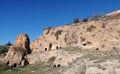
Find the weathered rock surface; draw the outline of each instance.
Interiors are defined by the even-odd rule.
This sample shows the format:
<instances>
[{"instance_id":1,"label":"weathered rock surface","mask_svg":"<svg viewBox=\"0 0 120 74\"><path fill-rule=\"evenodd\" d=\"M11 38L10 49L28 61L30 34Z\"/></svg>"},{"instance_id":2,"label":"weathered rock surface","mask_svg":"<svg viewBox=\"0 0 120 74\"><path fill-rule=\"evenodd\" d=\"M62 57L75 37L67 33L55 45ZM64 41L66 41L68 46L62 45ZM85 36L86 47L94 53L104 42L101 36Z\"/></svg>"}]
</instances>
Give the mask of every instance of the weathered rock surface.
<instances>
[{"instance_id":1,"label":"weathered rock surface","mask_svg":"<svg viewBox=\"0 0 120 74\"><path fill-rule=\"evenodd\" d=\"M95 62L99 61L97 60L91 60L93 61L88 60L84 59L86 60L79 60L81 59L78 60L68 67L66 67L62 69L52 73L51 74L55 73L53 74L119 74L120 72L120 66L119 68L120 65L119 60L114 60L116 59L112 60L107 60L102 62L96 63Z\"/></svg>"},{"instance_id":2,"label":"weathered rock surface","mask_svg":"<svg viewBox=\"0 0 120 74\"><path fill-rule=\"evenodd\" d=\"M16 46L21 47L23 47L28 53L32 52L30 50L30 45L29 47L30 43L30 40L27 34L19 34L16 39L14 43L14 46L18 47Z\"/></svg>"},{"instance_id":3,"label":"weathered rock surface","mask_svg":"<svg viewBox=\"0 0 120 74\"><path fill-rule=\"evenodd\" d=\"M14 45L9 48L8 52L3 61L3 63L8 64L10 66L11 66L15 67L20 65L24 65L28 63L26 57L29 52L30 54L30 50L29 43L30 45L29 37L25 34L22 34L18 35L18 36L16 40L15 39Z\"/></svg>"},{"instance_id":4,"label":"weathered rock surface","mask_svg":"<svg viewBox=\"0 0 120 74\"><path fill-rule=\"evenodd\" d=\"M11 46L9 49L8 53L7 54L4 59L5 59L4 62L4 63L9 65L10 66L15 67L20 65L24 65L27 64L27 60L26 57L27 53L25 49L23 47L19 47Z\"/></svg>"},{"instance_id":5,"label":"weathered rock surface","mask_svg":"<svg viewBox=\"0 0 120 74\"><path fill-rule=\"evenodd\" d=\"M56 65L60 64L62 66L68 66L68 64L73 62L73 60L75 60L83 55L82 53L78 52L70 52L62 50L54 50L54 51L40 52L35 52L29 55L28 56L27 58L30 64L34 64L41 61L44 62L45 62L51 65L55 64ZM51 59L54 58L55 60L50 61L50 57Z\"/></svg>"},{"instance_id":6,"label":"weathered rock surface","mask_svg":"<svg viewBox=\"0 0 120 74\"><path fill-rule=\"evenodd\" d=\"M120 54L119 56L120 51L116 51L116 49L113 54L113 51L109 51L108 53L108 51L104 53L103 52L95 51L83 51L85 50L78 52L83 55L82 56L77 58L78 59L73 59L73 60L69 65L65 66L62 66L60 63L61 67L56 67L52 69L54 70L52 70L47 74L119 74L120 72L120 60L119 62L120 58L119 60ZM68 56L67 57L66 59L72 58ZM76 55L74 52L72 55Z\"/></svg>"},{"instance_id":7,"label":"weathered rock surface","mask_svg":"<svg viewBox=\"0 0 120 74\"><path fill-rule=\"evenodd\" d=\"M42 36L41 36L36 40L32 42L30 46L33 51L32 54L28 55L30 49L29 46L29 39L27 35L26 34L22 34L18 36L13 46L11 46L6 56L5 57L4 63L8 64L10 66L16 66L23 65L29 62L30 64L34 64L38 62L42 62L46 63L46 66L51 68L47 74L120 74L120 48L120 19L119 15L120 11L116 11L118 12L111 13L104 17L102 17L98 20L90 20L87 22L75 23L77 24L62 26L63 27L50 28L44 29L44 32ZM65 47L71 47L66 49ZM52 51L47 51L47 50L51 50ZM93 50L88 50L91 49Z\"/></svg>"},{"instance_id":8,"label":"weathered rock surface","mask_svg":"<svg viewBox=\"0 0 120 74\"><path fill-rule=\"evenodd\" d=\"M87 49L96 49L102 51L106 51L115 48L120 49L120 11L119 11L103 16L100 17L99 20L89 20L88 22L84 22L68 25L63 26L54 28L45 28L42 36L38 37L38 39L32 42L30 46L33 51L40 51L51 50L55 49L62 48L70 46L78 46Z\"/></svg>"},{"instance_id":9,"label":"weathered rock surface","mask_svg":"<svg viewBox=\"0 0 120 74\"><path fill-rule=\"evenodd\" d=\"M26 57L30 60L27 60L31 63L29 64L34 64L41 61L41 62L45 62L48 66L49 68L49 65L52 69L46 74L119 74L120 72L120 60L119 62L120 58L119 59L120 55L120 50L114 49L108 51L102 52L104 51L92 50L87 50L79 48L76 51L76 48L72 47L74 48L69 49L68 47L67 50L67 51L64 49L48 51L40 51L34 52ZM72 49L72 51L70 50Z\"/></svg>"}]
</instances>

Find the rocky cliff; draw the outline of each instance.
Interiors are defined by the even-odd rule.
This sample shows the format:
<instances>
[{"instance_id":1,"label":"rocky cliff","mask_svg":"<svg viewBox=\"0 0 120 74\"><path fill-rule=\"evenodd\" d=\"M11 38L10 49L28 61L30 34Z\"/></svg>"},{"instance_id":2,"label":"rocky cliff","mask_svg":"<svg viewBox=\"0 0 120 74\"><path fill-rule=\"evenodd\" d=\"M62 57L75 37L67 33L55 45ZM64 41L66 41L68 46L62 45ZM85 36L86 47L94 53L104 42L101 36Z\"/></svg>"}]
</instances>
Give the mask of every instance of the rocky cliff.
<instances>
[{"instance_id":1,"label":"rocky cliff","mask_svg":"<svg viewBox=\"0 0 120 74\"><path fill-rule=\"evenodd\" d=\"M58 49L70 46L76 46L81 47L85 49L92 49L97 50L104 51L112 49L119 49L120 47L120 11L114 11L116 12L108 13L110 14L100 16L97 18L86 21L81 21L83 22L68 25L56 27L54 28L48 27L50 28L45 28L42 36L38 37L35 41L32 42L30 46L33 51L44 51L49 50Z\"/></svg>"}]
</instances>

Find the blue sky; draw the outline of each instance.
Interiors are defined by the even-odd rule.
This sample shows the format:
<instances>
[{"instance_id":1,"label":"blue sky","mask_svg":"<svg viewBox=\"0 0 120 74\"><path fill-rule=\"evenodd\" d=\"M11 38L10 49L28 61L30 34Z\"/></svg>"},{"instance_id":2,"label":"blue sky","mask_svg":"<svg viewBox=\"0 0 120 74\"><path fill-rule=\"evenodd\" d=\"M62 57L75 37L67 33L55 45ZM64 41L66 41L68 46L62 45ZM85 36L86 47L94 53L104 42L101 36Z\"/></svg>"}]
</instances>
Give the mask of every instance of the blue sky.
<instances>
[{"instance_id":1,"label":"blue sky","mask_svg":"<svg viewBox=\"0 0 120 74\"><path fill-rule=\"evenodd\" d=\"M65 25L65 24L69 23L73 23L73 19L75 18L79 18L81 19L85 17L89 17L96 13L103 14L109 13L110 12L115 11L120 9L120 0L0 0L0 44L4 44L8 42L9 41L13 43L17 35L21 33L25 33L29 35L31 41L35 40L38 36L42 35L43 28L52 26L52 27Z\"/></svg>"}]
</instances>

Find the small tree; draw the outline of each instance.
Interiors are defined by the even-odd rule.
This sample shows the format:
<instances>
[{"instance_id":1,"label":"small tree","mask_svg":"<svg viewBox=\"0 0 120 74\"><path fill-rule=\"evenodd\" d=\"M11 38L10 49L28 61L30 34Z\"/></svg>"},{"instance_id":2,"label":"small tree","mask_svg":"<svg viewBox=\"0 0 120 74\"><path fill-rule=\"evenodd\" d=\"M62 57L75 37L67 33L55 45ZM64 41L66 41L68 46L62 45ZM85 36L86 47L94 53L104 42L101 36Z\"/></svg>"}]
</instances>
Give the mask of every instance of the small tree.
<instances>
[{"instance_id":1,"label":"small tree","mask_svg":"<svg viewBox=\"0 0 120 74\"><path fill-rule=\"evenodd\" d=\"M8 43L4 44L7 46L11 46L12 44L9 40Z\"/></svg>"},{"instance_id":2,"label":"small tree","mask_svg":"<svg viewBox=\"0 0 120 74\"><path fill-rule=\"evenodd\" d=\"M76 18L72 21L75 23L79 23L79 20L80 19Z\"/></svg>"}]
</instances>

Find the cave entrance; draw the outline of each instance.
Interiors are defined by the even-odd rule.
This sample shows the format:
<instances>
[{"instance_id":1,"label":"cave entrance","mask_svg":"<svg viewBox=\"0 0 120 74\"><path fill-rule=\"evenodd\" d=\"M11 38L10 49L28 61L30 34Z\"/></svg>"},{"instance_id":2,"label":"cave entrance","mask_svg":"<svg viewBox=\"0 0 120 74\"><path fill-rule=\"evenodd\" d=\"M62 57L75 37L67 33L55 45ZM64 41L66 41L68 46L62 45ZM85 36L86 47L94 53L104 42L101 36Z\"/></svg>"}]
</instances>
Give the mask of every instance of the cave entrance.
<instances>
[{"instance_id":1,"label":"cave entrance","mask_svg":"<svg viewBox=\"0 0 120 74\"><path fill-rule=\"evenodd\" d=\"M17 67L17 64L15 63L14 62L13 67Z\"/></svg>"},{"instance_id":2,"label":"cave entrance","mask_svg":"<svg viewBox=\"0 0 120 74\"><path fill-rule=\"evenodd\" d=\"M49 49L50 51L52 47L52 43L50 43L49 45Z\"/></svg>"},{"instance_id":3,"label":"cave entrance","mask_svg":"<svg viewBox=\"0 0 120 74\"><path fill-rule=\"evenodd\" d=\"M60 49L62 48L61 46Z\"/></svg>"},{"instance_id":4,"label":"cave entrance","mask_svg":"<svg viewBox=\"0 0 120 74\"><path fill-rule=\"evenodd\" d=\"M9 62L8 60L6 64L7 64L8 66Z\"/></svg>"},{"instance_id":5,"label":"cave entrance","mask_svg":"<svg viewBox=\"0 0 120 74\"><path fill-rule=\"evenodd\" d=\"M56 49L58 49L58 46L56 46Z\"/></svg>"},{"instance_id":6,"label":"cave entrance","mask_svg":"<svg viewBox=\"0 0 120 74\"><path fill-rule=\"evenodd\" d=\"M84 46L88 45L86 44L86 43L82 45Z\"/></svg>"},{"instance_id":7,"label":"cave entrance","mask_svg":"<svg viewBox=\"0 0 120 74\"><path fill-rule=\"evenodd\" d=\"M45 51L47 51L47 48L45 48Z\"/></svg>"}]
</instances>

